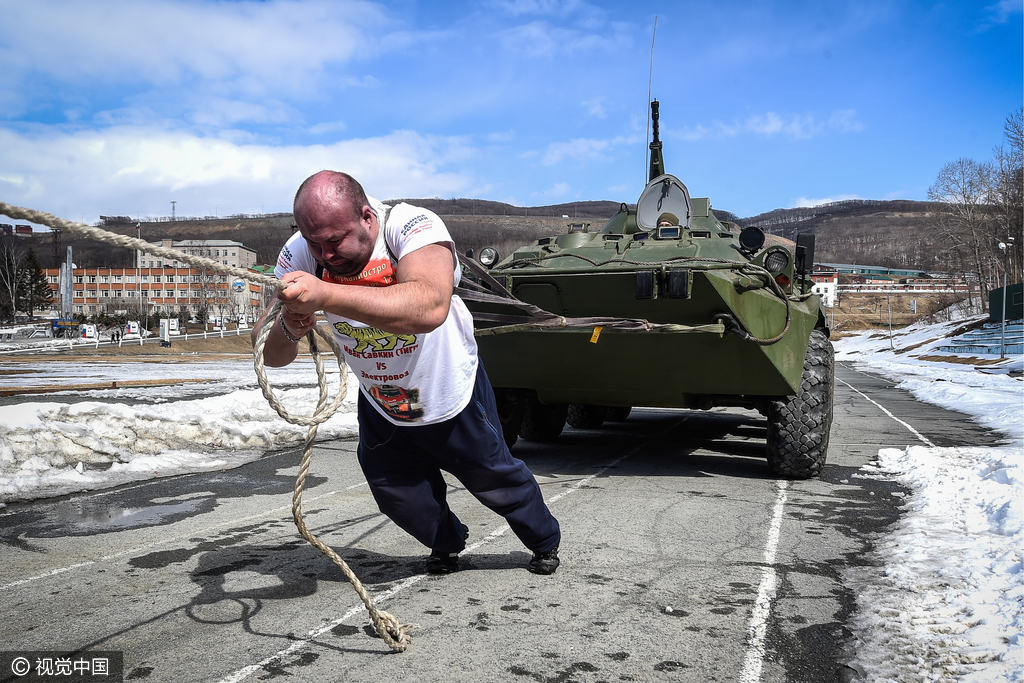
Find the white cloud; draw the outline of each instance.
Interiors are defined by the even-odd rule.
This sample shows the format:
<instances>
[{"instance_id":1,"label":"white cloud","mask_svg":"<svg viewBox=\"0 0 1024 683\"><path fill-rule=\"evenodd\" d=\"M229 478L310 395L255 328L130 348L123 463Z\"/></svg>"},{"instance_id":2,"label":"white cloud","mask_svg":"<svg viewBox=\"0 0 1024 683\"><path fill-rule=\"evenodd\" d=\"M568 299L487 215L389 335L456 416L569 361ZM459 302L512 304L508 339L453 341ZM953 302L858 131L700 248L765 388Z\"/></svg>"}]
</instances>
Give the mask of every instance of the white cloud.
<instances>
[{"instance_id":1,"label":"white cloud","mask_svg":"<svg viewBox=\"0 0 1024 683\"><path fill-rule=\"evenodd\" d=\"M864 124L857 120L855 110L836 110L829 116L829 128L842 132L858 132L864 130Z\"/></svg>"},{"instance_id":2,"label":"white cloud","mask_svg":"<svg viewBox=\"0 0 1024 683\"><path fill-rule=\"evenodd\" d=\"M313 135L322 135L335 132L343 131L347 129L347 124L342 121L334 121L330 122L323 122L312 126L306 131Z\"/></svg>"},{"instance_id":3,"label":"white cloud","mask_svg":"<svg viewBox=\"0 0 1024 683\"><path fill-rule=\"evenodd\" d=\"M813 207L840 201L844 201L858 199L862 199L857 195L836 195L838 196L823 198L814 198L800 197L792 202L789 208L808 207Z\"/></svg>"},{"instance_id":4,"label":"white cloud","mask_svg":"<svg viewBox=\"0 0 1024 683\"><path fill-rule=\"evenodd\" d=\"M14 0L0 0L0 63L4 64L8 79L25 80L32 74L43 74L62 82L77 83L83 80L104 84L117 83L165 85L195 79L229 85L233 91L254 94L280 90L299 92L329 65L348 62L375 48L372 36L386 21L377 5L356 0L269 0L265 2L191 2L187 0L34 0L31 4Z\"/></svg>"},{"instance_id":5,"label":"white cloud","mask_svg":"<svg viewBox=\"0 0 1024 683\"><path fill-rule=\"evenodd\" d=\"M607 118L607 113L605 107L605 97L599 97L594 99L583 101L581 103L587 110L590 115L602 119Z\"/></svg>"},{"instance_id":6,"label":"white cloud","mask_svg":"<svg viewBox=\"0 0 1024 683\"><path fill-rule=\"evenodd\" d=\"M500 144L503 143L510 143L515 139L516 135L514 130L493 132L485 136L485 138L488 142Z\"/></svg>"},{"instance_id":7,"label":"white cloud","mask_svg":"<svg viewBox=\"0 0 1024 683\"><path fill-rule=\"evenodd\" d=\"M562 42L557 34L566 32L550 28L546 23L537 21L509 29L500 33L499 38L504 49L510 52L525 54L532 57L552 57L558 49Z\"/></svg>"},{"instance_id":8,"label":"white cloud","mask_svg":"<svg viewBox=\"0 0 1024 683\"><path fill-rule=\"evenodd\" d=\"M0 175L0 188L5 184L20 187L25 184L25 177L14 175Z\"/></svg>"},{"instance_id":9,"label":"white cloud","mask_svg":"<svg viewBox=\"0 0 1024 683\"><path fill-rule=\"evenodd\" d=\"M289 210L294 190L308 175L326 168L346 171L358 178L372 195L383 198L401 196L453 196L474 185L470 175L445 168L455 160L469 158L474 153L461 138L425 136L403 130L382 137L348 140L325 145L275 147L200 136L186 132L139 126L117 126L98 131L22 134L0 128L0 167L5 170L0 182L0 193L8 203L45 211L68 218L94 220L100 215L166 215L169 201L176 200L179 215L210 215L218 205L218 214Z\"/></svg>"},{"instance_id":10,"label":"white cloud","mask_svg":"<svg viewBox=\"0 0 1024 683\"><path fill-rule=\"evenodd\" d=\"M493 0L488 4L493 8L502 13L517 16L526 14L564 16L574 12L591 10L594 8L581 0Z\"/></svg>"},{"instance_id":11,"label":"white cloud","mask_svg":"<svg viewBox=\"0 0 1024 683\"><path fill-rule=\"evenodd\" d=\"M699 124L695 126L682 128L680 132L670 130L665 133L665 137L677 137L691 141L713 138L726 138L747 135L755 135L763 137L784 137L800 140L810 139L819 135L826 131L834 131L842 133L862 131L865 125L858 121L854 110L837 110L830 114L826 120L821 120L812 115L791 114L783 117L774 112L750 115L746 119L725 123L718 121L708 125Z\"/></svg>"},{"instance_id":12,"label":"white cloud","mask_svg":"<svg viewBox=\"0 0 1024 683\"><path fill-rule=\"evenodd\" d=\"M1002 24L1008 22L1011 15L1021 13L1024 7L1019 0L1000 0L994 4L987 6L985 9L989 16L992 23Z\"/></svg>"},{"instance_id":13,"label":"white cloud","mask_svg":"<svg viewBox=\"0 0 1024 683\"><path fill-rule=\"evenodd\" d=\"M137 125L154 125L154 120L158 118L157 113L146 107L123 107L110 109L97 113L89 123L93 126L107 127Z\"/></svg>"},{"instance_id":14,"label":"white cloud","mask_svg":"<svg viewBox=\"0 0 1024 683\"><path fill-rule=\"evenodd\" d=\"M543 165L552 165L560 163L567 159L577 160L602 158L605 152L620 144L630 144L636 141L632 138L620 136L610 140L586 139L577 139L567 142L559 142L550 144L540 160Z\"/></svg>"},{"instance_id":15,"label":"white cloud","mask_svg":"<svg viewBox=\"0 0 1024 683\"><path fill-rule=\"evenodd\" d=\"M539 192L534 192L532 196L539 196L543 197L547 200L553 200L566 196L571 190L571 186L565 182L559 182L549 189Z\"/></svg>"},{"instance_id":16,"label":"white cloud","mask_svg":"<svg viewBox=\"0 0 1024 683\"><path fill-rule=\"evenodd\" d=\"M796 139L806 139L814 136L823 127L813 117L794 115L790 115L786 121L773 112L769 112L764 115L756 115L749 118L746 123L746 130L753 133L764 136L773 136L781 134Z\"/></svg>"},{"instance_id":17,"label":"white cloud","mask_svg":"<svg viewBox=\"0 0 1024 683\"><path fill-rule=\"evenodd\" d=\"M544 21L535 21L510 28L495 34L506 53L522 55L527 57L549 59L558 56L601 53L605 54L621 45L625 38L622 33L615 31L610 34L583 31L561 26L554 26Z\"/></svg>"},{"instance_id":18,"label":"white cloud","mask_svg":"<svg viewBox=\"0 0 1024 683\"><path fill-rule=\"evenodd\" d=\"M276 100L266 100L258 103L212 97L203 99L196 109L188 117L194 124L204 127L223 128L233 126L240 123L283 123L300 120L300 113L290 106Z\"/></svg>"}]
</instances>

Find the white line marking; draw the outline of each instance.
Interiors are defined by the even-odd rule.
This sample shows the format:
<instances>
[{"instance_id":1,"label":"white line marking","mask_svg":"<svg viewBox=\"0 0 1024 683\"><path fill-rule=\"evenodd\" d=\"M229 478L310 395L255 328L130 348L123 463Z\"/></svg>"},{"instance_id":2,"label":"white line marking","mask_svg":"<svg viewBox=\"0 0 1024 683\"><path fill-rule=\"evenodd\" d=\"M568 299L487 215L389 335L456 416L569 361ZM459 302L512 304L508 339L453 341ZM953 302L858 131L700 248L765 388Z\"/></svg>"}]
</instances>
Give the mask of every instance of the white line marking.
<instances>
[{"instance_id":1,"label":"white line marking","mask_svg":"<svg viewBox=\"0 0 1024 683\"><path fill-rule=\"evenodd\" d=\"M93 560L64 567L54 569L43 574L20 580L0 586L0 590L3 590L44 578L50 577L56 575L78 568L95 564L98 560Z\"/></svg>"},{"instance_id":2,"label":"white line marking","mask_svg":"<svg viewBox=\"0 0 1024 683\"><path fill-rule=\"evenodd\" d=\"M184 535L163 540L89 561L55 569L45 573L0 586L0 591L83 567L119 558L125 555L172 542L186 536L191 537L217 527L270 516L277 512L292 509L290 504L266 512L232 520L210 526L199 532L194 531ZM244 668L222 679L220 683L236 683L276 659L287 655L306 645L312 640L361 612L366 612L365 607L361 604L352 608L342 616L309 632L306 638L257 663ZM602 467L595 473L578 481L571 487L547 500L548 505L552 505L568 495L578 490L642 448L646 444L640 444L628 453ZM374 598L375 602L382 602L422 580L426 575L416 575ZM505 524L491 532L482 540L466 547L466 551L474 551L506 533L510 528ZM333 491L305 501L303 503L316 501L334 495L340 491ZM364 480L343 490L350 490L367 484Z\"/></svg>"},{"instance_id":3,"label":"white line marking","mask_svg":"<svg viewBox=\"0 0 1024 683\"><path fill-rule=\"evenodd\" d=\"M740 678L740 683L759 683L766 653L764 643L766 636L768 620L771 614L771 603L776 594L777 574L774 566L781 528L788 482L780 480L778 494L775 505L764 554L764 567L756 601L753 609L748 627L748 648ZM888 416L906 428L925 444L934 447L932 443L909 424L895 416L888 410L862 392L840 379L836 378L846 386L876 406Z\"/></svg>"},{"instance_id":4,"label":"white line marking","mask_svg":"<svg viewBox=\"0 0 1024 683\"><path fill-rule=\"evenodd\" d=\"M875 401L848 383L838 378L835 378L840 382L873 404L885 413L889 417L903 426L907 429L926 445L930 447L936 447L934 444L906 422L896 417L891 412Z\"/></svg>"},{"instance_id":5,"label":"white line marking","mask_svg":"<svg viewBox=\"0 0 1024 683\"><path fill-rule=\"evenodd\" d=\"M79 568L115 559L144 550L174 542L184 538L189 538L206 533L215 528L242 523L247 521L271 516L276 513L286 510L291 511L292 505L288 504L268 511L240 518L234 518L230 520L208 526L203 529L172 537L110 555L105 556L92 560L54 569L42 574L11 582L0 586L0 592L23 584L61 574ZM303 501L303 503L318 501L341 492L337 490ZM349 490L367 484L364 482L350 486L343 490Z\"/></svg>"},{"instance_id":6,"label":"white line marking","mask_svg":"<svg viewBox=\"0 0 1024 683\"><path fill-rule=\"evenodd\" d=\"M341 617L322 625L310 632L305 639L297 641L290 646L258 662L243 668L222 679L217 683L238 683L265 666L302 649L312 640L329 631L357 614L367 611L363 603L351 608ZM421 574L410 577L397 586L374 597L375 604L384 602L394 595L414 585L424 579L426 575Z\"/></svg>"},{"instance_id":7,"label":"white line marking","mask_svg":"<svg viewBox=\"0 0 1024 683\"><path fill-rule=\"evenodd\" d=\"M221 679L218 683L238 683L265 666L296 652L324 633L343 623L354 616L366 611L365 605L360 604L351 608L342 616L309 632L306 637L256 663L243 668ZM549 506L581 488L623 460L629 457L643 446L642 444L626 454L602 467L595 473L578 481L569 488L546 500ZM389 590L373 597L375 605L381 603L412 586L427 576L423 574L411 577ZM468 545L464 552L473 551L500 537L511 529L506 523L489 533L482 541Z\"/></svg>"},{"instance_id":8,"label":"white line marking","mask_svg":"<svg viewBox=\"0 0 1024 683\"><path fill-rule=\"evenodd\" d=\"M767 628L767 621L771 613L771 602L775 595L777 577L774 565L779 539L788 482L782 479L779 483L779 490L776 500L764 554L764 567L756 601L753 609L748 627L748 647L743 669L740 676L740 683L759 683L765 656L764 644Z\"/></svg>"},{"instance_id":9,"label":"white line marking","mask_svg":"<svg viewBox=\"0 0 1024 683\"><path fill-rule=\"evenodd\" d=\"M602 467L595 473L577 482L571 487L564 491L548 499L547 502L550 506L566 496L576 491L594 479L600 476L607 470L617 465L618 463L634 454L642 446L638 446L636 449Z\"/></svg>"}]
</instances>

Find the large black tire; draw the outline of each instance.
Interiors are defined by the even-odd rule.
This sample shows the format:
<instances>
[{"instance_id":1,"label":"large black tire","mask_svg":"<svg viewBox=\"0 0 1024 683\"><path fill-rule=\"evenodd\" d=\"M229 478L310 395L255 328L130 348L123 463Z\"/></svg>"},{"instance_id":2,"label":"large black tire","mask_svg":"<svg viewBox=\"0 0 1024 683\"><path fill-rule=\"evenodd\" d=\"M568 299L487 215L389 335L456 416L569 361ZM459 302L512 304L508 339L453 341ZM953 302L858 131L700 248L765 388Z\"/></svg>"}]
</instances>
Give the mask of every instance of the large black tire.
<instances>
[{"instance_id":1,"label":"large black tire","mask_svg":"<svg viewBox=\"0 0 1024 683\"><path fill-rule=\"evenodd\" d=\"M530 397L526 402L520 436L525 440L537 442L545 442L552 441L560 435L564 428L568 410L568 404L555 404L549 405L540 403L536 398Z\"/></svg>"},{"instance_id":2,"label":"large black tire","mask_svg":"<svg viewBox=\"0 0 1024 683\"><path fill-rule=\"evenodd\" d=\"M507 447L511 449L517 441L523 422L526 404L526 399L519 390L512 389L494 388L497 409L503 432L503 436Z\"/></svg>"},{"instance_id":3,"label":"large black tire","mask_svg":"<svg viewBox=\"0 0 1024 683\"><path fill-rule=\"evenodd\" d=\"M567 413L566 422L571 426L578 429L595 429L601 426L607 418L609 409L605 406L570 404Z\"/></svg>"},{"instance_id":4,"label":"large black tire","mask_svg":"<svg viewBox=\"0 0 1024 683\"><path fill-rule=\"evenodd\" d=\"M798 394L782 400L769 402L768 415L767 459L771 471L778 476L793 479L805 479L818 476L825 465L833 413L834 352L825 331L816 329L811 333Z\"/></svg>"}]
</instances>

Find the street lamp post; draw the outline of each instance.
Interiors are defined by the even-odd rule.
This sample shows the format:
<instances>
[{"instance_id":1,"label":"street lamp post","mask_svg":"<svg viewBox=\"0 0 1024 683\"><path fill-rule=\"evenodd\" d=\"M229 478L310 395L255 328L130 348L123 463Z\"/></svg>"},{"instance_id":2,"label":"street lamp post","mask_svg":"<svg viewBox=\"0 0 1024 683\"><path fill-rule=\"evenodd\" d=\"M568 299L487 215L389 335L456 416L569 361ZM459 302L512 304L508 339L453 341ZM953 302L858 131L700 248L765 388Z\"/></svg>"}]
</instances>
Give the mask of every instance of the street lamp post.
<instances>
[{"instance_id":1,"label":"street lamp post","mask_svg":"<svg viewBox=\"0 0 1024 683\"><path fill-rule=\"evenodd\" d=\"M1003 288L1001 300L1002 305L1001 326L1000 359L1005 358L1005 340L1006 318L1007 283L1008 261L1009 251L1014 238L1010 236L1007 241L1011 244L1001 242L997 245L1004 255L1004 267Z\"/></svg>"},{"instance_id":2,"label":"street lamp post","mask_svg":"<svg viewBox=\"0 0 1024 683\"><path fill-rule=\"evenodd\" d=\"M890 298L892 291L892 285L891 282L887 291L887 304L889 324L889 333L890 349L894 350L893 338L892 323L892 318L891 303Z\"/></svg>"},{"instance_id":3,"label":"street lamp post","mask_svg":"<svg viewBox=\"0 0 1024 683\"><path fill-rule=\"evenodd\" d=\"M136 284L137 304L139 309L140 325L145 321L148 327L148 318L145 314L144 308L142 304L141 283L141 276L142 260L144 253L142 249L137 249L136 262ZM141 221L136 224L137 239L141 241ZM140 345L144 336L143 331L147 327L140 327Z\"/></svg>"}]
</instances>

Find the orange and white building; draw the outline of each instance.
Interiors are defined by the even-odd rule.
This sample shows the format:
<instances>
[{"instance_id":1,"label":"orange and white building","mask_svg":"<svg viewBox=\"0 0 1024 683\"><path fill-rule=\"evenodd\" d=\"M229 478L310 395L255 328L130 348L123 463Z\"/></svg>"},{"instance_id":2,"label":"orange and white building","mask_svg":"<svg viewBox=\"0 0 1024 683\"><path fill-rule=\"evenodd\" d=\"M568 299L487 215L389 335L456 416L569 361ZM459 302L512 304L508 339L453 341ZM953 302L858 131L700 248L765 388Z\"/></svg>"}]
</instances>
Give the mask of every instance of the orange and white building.
<instances>
[{"instance_id":1,"label":"orange and white building","mask_svg":"<svg viewBox=\"0 0 1024 683\"><path fill-rule=\"evenodd\" d=\"M62 269L49 269L45 271L53 296L53 315L108 315L131 314L173 318L183 313L194 316L205 310L208 317L235 320L243 316L251 322L265 306L262 286L245 280L188 266L183 262L165 259L142 250L136 250L136 268L73 268L70 277L70 310L60 311ZM237 242L226 240L191 240L175 241L165 239L153 244L188 254L205 257L225 265L246 269L256 269L256 252Z\"/></svg>"},{"instance_id":2,"label":"orange and white building","mask_svg":"<svg viewBox=\"0 0 1024 683\"><path fill-rule=\"evenodd\" d=\"M115 315L136 312L157 317L174 317L181 312L196 316L203 309L210 316L234 319L244 315L250 322L264 306L262 285L220 274L210 274L199 269L186 267L140 268L74 268L71 275L72 309L64 313L92 316L104 314ZM45 272L52 291L55 310L50 312L49 317L56 317L61 286L59 269L46 269Z\"/></svg>"}]
</instances>

